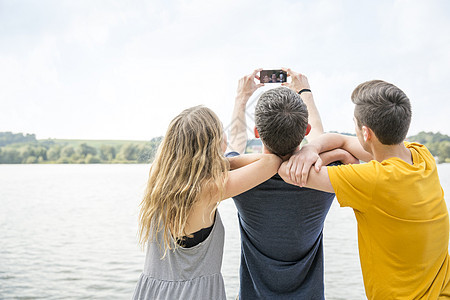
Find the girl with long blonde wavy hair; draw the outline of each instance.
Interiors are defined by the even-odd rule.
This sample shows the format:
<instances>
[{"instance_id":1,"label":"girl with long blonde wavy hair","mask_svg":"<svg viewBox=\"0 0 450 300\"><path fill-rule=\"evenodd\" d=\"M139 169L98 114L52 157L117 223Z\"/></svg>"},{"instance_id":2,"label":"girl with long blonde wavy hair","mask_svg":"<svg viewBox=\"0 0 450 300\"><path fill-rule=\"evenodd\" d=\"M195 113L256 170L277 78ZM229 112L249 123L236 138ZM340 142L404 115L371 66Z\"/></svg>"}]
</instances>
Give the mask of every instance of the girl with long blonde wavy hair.
<instances>
[{"instance_id":1,"label":"girl with long blonde wavy hair","mask_svg":"<svg viewBox=\"0 0 450 300\"><path fill-rule=\"evenodd\" d=\"M145 195L140 205L139 222L139 237L141 245L147 245L146 262L134 294L134 299L225 299L223 279L220 270L222 261L224 237L224 230L217 207L221 201L244 192L267 180L276 173L282 160L273 154L251 154L225 159L226 139L221 122L213 111L203 106L197 106L185 110L172 120L151 166Z\"/></svg>"}]
</instances>

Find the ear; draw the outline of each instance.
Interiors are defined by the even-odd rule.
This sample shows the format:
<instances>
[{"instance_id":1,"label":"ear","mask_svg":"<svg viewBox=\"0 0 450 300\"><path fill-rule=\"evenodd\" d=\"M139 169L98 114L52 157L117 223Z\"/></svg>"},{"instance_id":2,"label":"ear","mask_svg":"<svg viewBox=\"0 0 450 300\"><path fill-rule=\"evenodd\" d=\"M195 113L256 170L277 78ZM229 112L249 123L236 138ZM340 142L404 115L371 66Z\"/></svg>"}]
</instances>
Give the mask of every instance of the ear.
<instances>
[{"instance_id":1,"label":"ear","mask_svg":"<svg viewBox=\"0 0 450 300\"><path fill-rule=\"evenodd\" d=\"M364 141L366 142L372 138L372 131L366 126L362 126L362 133Z\"/></svg>"},{"instance_id":2,"label":"ear","mask_svg":"<svg viewBox=\"0 0 450 300\"><path fill-rule=\"evenodd\" d=\"M312 128L310 124L308 122L305 135L306 136L310 133L311 129Z\"/></svg>"},{"instance_id":3,"label":"ear","mask_svg":"<svg viewBox=\"0 0 450 300\"><path fill-rule=\"evenodd\" d=\"M260 138L259 133L255 125L254 130L254 134L256 138Z\"/></svg>"}]
</instances>

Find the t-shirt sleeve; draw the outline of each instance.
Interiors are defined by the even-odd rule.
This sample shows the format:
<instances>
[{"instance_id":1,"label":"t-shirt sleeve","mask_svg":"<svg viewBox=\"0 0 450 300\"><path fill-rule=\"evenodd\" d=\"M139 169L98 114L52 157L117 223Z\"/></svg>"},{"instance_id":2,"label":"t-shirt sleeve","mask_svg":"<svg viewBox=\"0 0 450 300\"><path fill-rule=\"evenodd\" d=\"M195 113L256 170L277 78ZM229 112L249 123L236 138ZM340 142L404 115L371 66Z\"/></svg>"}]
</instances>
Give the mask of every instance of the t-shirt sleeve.
<instances>
[{"instance_id":1,"label":"t-shirt sleeve","mask_svg":"<svg viewBox=\"0 0 450 300\"><path fill-rule=\"evenodd\" d=\"M327 167L329 177L338 201L342 207L351 207L361 212L365 212L368 205L372 199L373 191L376 185L376 163L374 161L364 164L355 164Z\"/></svg>"}]
</instances>

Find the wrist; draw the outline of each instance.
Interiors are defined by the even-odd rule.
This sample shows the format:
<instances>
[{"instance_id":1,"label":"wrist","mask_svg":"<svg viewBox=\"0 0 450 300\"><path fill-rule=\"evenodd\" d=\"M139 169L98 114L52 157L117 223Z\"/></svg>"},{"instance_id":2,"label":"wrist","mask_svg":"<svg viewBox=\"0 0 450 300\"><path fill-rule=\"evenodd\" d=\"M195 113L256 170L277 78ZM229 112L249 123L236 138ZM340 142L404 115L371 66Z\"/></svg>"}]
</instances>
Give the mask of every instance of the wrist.
<instances>
[{"instance_id":1,"label":"wrist","mask_svg":"<svg viewBox=\"0 0 450 300\"><path fill-rule=\"evenodd\" d=\"M317 154L319 155L322 151L323 152L321 148L320 144L312 142L310 143L309 143L303 146L303 147L307 148L312 151L313 151Z\"/></svg>"},{"instance_id":2,"label":"wrist","mask_svg":"<svg viewBox=\"0 0 450 300\"><path fill-rule=\"evenodd\" d=\"M300 96L302 93L312 93L310 88L303 88L301 89L297 92Z\"/></svg>"},{"instance_id":3,"label":"wrist","mask_svg":"<svg viewBox=\"0 0 450 300\"><path fill-rule=\"evenodd\" d=\"M244 94L240 94L238 95L237 95L235 99L235 103L236 105L240 105L244 107L245 107L250 97L250 96Z\"/></svg>"}]
</instances>

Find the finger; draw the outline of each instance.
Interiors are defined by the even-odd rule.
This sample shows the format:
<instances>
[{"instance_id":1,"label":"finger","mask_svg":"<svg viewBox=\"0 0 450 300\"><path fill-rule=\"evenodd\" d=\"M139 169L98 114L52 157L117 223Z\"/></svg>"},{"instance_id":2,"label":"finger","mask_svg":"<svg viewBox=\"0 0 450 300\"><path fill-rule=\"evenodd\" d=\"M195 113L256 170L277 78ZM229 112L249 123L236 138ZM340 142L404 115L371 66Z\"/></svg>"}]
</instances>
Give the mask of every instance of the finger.
<instances>
[{"instance_id":1,"label":"finger","mask_svg":"<svg viewBox=\"0 0 450 300\"><path fill-rule=\"evenodd\" d=\"M293 69L288 68L287 70L288 74L293 75L295 75L297 73L291 70Z\"/></svg>"},{"instance_id":2,"label":"finger","mask_svg":"<svg viewBox=\"0 0 450 300\"><path fill-rule=\"evenodd\" d=\"M295 183L294 173L295 171L295 165L291 165L291 166L288 170L287 168L288 175L291 181Z\"/></svg>"},{"instance_id":3,"label":"finger","mask_svg":"<svg viewBox=\"0 0 450 300\"><path fill-rule=\"evenodd\" d=\"M302 163L297 165L296 174L296 183L300 186L302 187L303 185L301 180L302 178L302 171L304 167L304 164Z\"/></svg>"},{"instance_id":4,"label":"finger","mask_svg":"<svg viewBox=\"0 0 450 300\"><path fill-rule=\"evenodd\" d=\"M291 180L295 183L297 183L296 178L296 172L298 165L299 161L297 161L295 157L293 157L290 159L290 163L292 160L292 164L290 170Z\"/></svg>"},{"instance_id":5,"label":"finger","mask_svg":"<svg viewBox=\"0 0 450 300\"><path fill-rule=\"evenodd\" d=\"M287 68L283 67L280 69L287 73L287 77L291 76L290 75L290 73L289 73Z\"/></svg>"},{"instance_id":6,"label":"finger","mask_svg":"<svg viewBox=\"0 0 450 300\"><path fill-rule=\"evenodd\" d=\"M295 163L293 163L289 169L289 176L291 180L291 181L295 183L296 182L295 177L296 167L297 167Z\"/></svg>"},{"instance_id":7,"label":"finger","mask_svg":"<svg viewBox=\"0 0 450 300\"><path fill-rule=\"evenodd\" d=\"M304 164L298 164L296 169L295 176L295 182L298 186L302 187L301 180L301 173L302 165Z\"/></svg>"},{"instance_id":8,"label":"finger","mask_svg":"<svg viewBox=\"0 0 450 300\"><path fill-rule=\"evenodd\" d=\"M305 186L307 182L308 177L310 168L311 167L305 164L303 169L302 170L302 186Z\"/></svg>"},{"instance_id":9,"label":"finger","mask_svg":"<svg viewBox=\"0 0 450 300\"><path fill-rule=\"evenodd\" d=\"M260 83L256 85L256 89L260 88L260 87L264 86L264 83Z\"/></svg>"},{"instance_id":10,"label":"finger","mask_svg":"<svg viewBox=\"0 0 450 300\"><path fill-rule=\"evenodd\" d=\"M255 78L259 80L260 80L260 76L256 75L255 74Z\"/></svg>"},{"instance_id":11,"label":"finger","mask_svg":"<svg viewBox=\"0 0 450 300\"><path fill-rule=\"evenodd\" d=\"M289 171L292 165L293 164L292 159L290 159L287 161L286 168L286 172L289 173Z\"/></svg>"},{"instance_id":12,"label":"finger","mask_svg":"<svg viewBox=\"0 0 450 300\"><path fill-rule=\"evenodd\" d=\"M258 73L262 70L264 69L260 68L257 68L259 69L255 69L252 74L252 75L250 76L255 77L257 73Z\"/></svg>"},{"instance_id":13,"label":"finger","mask_svg":"<svg viewBox=\"0 0 450 300\"><path fill-rule=\"evenodd\" d=\"M315 168L316 172L319 172L321 170L323 163L322 159L319 157L315 164Z\"/></svg>"}]
</instances>

